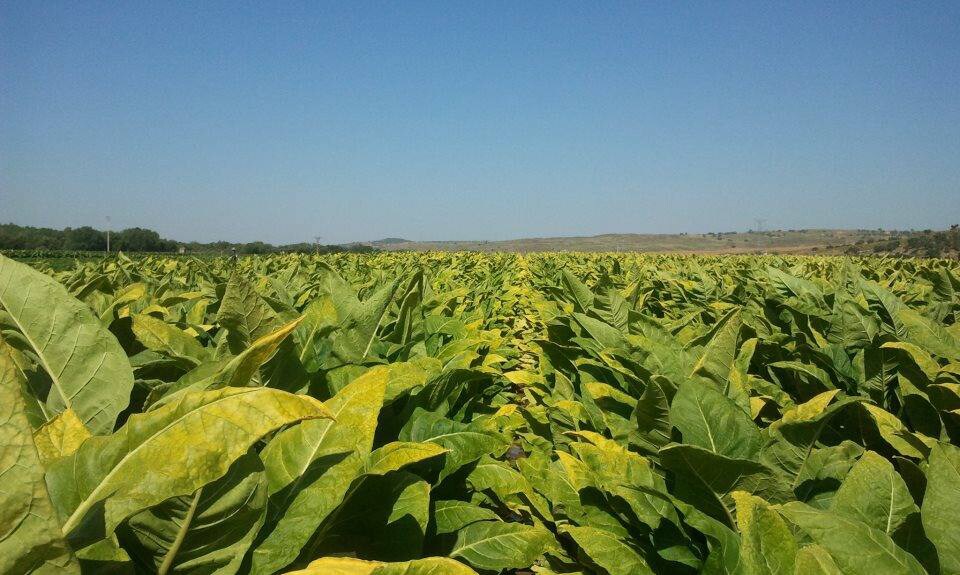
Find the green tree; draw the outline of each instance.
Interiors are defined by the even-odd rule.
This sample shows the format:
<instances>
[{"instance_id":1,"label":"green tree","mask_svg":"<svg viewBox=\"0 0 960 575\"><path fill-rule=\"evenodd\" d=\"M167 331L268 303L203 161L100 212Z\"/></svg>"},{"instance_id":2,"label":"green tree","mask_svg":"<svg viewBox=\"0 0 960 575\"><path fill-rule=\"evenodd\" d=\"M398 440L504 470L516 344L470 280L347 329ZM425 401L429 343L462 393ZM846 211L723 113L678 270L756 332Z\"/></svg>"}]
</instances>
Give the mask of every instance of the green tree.
<instances>
[{"instance_id":1,"label":"green tree","mask_svg":"<svg viewBox=\"0 0 960 575\"><path fill-rule=\"evenodd\" d=\"M82 251L102 251L106 249L106 237L105 233L87 226L73 229L68 228L64 230L64 249Z\"/></svg>"},{"instance_id":2,"label":"green tree","mask_svg":"<svg viewBox=\"0 0 960 575\"><path fill-rule=\"evenodd\" d=\"M175 251L177 247L176 242L169 240L162 239L157 232L147 229L137 227L126 229L116 233L113 237L113 245L119 250L134 252L170 252Z\"/></svg>"}]
</instances>

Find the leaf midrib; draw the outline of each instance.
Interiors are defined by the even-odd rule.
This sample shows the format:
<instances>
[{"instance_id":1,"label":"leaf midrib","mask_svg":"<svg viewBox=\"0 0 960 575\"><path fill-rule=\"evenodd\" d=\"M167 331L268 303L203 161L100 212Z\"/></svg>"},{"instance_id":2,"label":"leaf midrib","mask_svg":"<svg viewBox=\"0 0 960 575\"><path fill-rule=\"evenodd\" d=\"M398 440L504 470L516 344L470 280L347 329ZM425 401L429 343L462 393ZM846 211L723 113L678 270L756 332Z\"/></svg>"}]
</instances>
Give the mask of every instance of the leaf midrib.
<instances>
[{"instance_id":1,"label":"leaf midrib","mask_svg":"<svg viewBox=\"0 0 960 575\"><path fill-rule=\"evenodd\" d=\"M6 293L13 278L10 278L4 288L3 292L0 292L0 302L8 312L8 315L15 324L18 330L27 340L36 353L44 369L50 377L53 384L57 390L65 405L68 409L72 408L72 396L68 396L65 392L61 383L62 369L60 374L55 374L47 360L45 352L46 348L39 347L29 333L25 330L18 316L12 313L8 304L5 298ZM23 314L23 309L29 299L34 286L34 282L31 282L27 292L23 299L24 304L21 308L19 314ZM1 271L6 268L6 262L0 270ZM55 306L53 309L55 315L57 309ZM84 385L93 379L89 378Z\"/></svg>"},{"instance_id":2,"label":"leaf midrib","mask_svg":"<svg viewBox=\"0 0 960 575\"><path fill-rule=\"evenodd\" d=\"M461 555L464 550L471 550L478 545L503 538L515 538L519 537L523 539L526 534L528 533L532 535L532 528L528 530L513 531L508 533L502 533L481 539L453 550L451 554L454 555ZM504 525L509 525L508 523L504 523Z\"/></svg>"},{"instance_id":3,"label":"leaf midrib","mask_svg":"<svg viewBox=\"0 0 960 575\"><path fill-rule=\"evenodd\" d=\"M118 471L130 458L151 441L199 410L233 398L262 391L267 388L251 388L249 391L245 390L221 397L190 410L163 427L155 433L151 434L126 454L122 458L98 484L96 488L84 499L63 525L63 533L68 535L97 500L95 496L99 495L100 490L113 478Z\"/></svg>"}]
</instances>

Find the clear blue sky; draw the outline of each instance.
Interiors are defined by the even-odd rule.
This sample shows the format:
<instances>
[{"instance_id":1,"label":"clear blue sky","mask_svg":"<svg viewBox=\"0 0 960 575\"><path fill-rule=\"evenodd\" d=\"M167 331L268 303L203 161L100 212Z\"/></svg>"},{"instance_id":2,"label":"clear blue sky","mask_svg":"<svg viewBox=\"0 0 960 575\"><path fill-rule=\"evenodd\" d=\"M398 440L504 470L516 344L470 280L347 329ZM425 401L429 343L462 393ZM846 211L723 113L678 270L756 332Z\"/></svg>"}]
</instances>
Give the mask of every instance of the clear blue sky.
<instances>
[{"instance_id":1,"label":"clear blue sky","mask_svg":"<svg viewBox=\"0 0 960 575\"><path fill-rule=\"evenodd\" d=\"M0 221L57 227L87 225L144 226L181 240L303 241L319 233L328 243L396 236L417 239L485 239L606 233L746 230L760 216L772 227L943 228L960 221L960 2L791 2L783 3L407 2L361 3L25 2L0 2Z\"/></svg>"}]
</instances>

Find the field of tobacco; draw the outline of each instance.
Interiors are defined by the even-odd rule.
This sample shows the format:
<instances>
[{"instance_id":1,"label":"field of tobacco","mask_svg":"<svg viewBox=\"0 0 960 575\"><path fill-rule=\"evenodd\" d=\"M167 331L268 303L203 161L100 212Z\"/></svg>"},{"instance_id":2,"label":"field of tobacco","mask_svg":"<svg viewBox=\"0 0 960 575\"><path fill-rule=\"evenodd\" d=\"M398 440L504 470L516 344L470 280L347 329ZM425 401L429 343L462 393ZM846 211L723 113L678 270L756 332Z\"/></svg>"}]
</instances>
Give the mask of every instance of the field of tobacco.
<instances>
[{"instance_id":1,"label":"field of tobacco","mask_svg":"<svg viewBox=\"0 0 960 575\"><path fill-rule=\"evenodd\" d=\"M707 257L623 254L379 253L319 256L290 255L210 260L120 256L58 270L0 259L0 573L125 573L361 575L578 574L959 574L960 557L960 264L946 260L752 256Z\"/></svg>"}]
</instances>

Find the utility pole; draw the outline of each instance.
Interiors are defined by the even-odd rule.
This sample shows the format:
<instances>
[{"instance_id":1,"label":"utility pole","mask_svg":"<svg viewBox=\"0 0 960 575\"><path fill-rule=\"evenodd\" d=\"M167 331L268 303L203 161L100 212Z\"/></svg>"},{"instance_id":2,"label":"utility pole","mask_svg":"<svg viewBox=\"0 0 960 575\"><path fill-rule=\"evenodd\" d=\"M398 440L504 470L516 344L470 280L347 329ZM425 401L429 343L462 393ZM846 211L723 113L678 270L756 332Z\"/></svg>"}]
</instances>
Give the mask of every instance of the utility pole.
<instances>
[{"instance_id":1,"label":"utility pole","mask_svg":"<svg viewBox=\"0 0 960 575\"><path fill-rule=\"evenodd\" d=\"M759 253L760 249L760 237L762 232L763 226L766 220L761 218L756 218L754 219L756 227L755 232L757 234L755 243L756 245L756 249Z\"/></svg>"},{"instance_id":2,"label":"utility pole","mask_svg":"<svg viewBox=\"0 0 960 575\"><path fill-rule=\"evenodd\" d=\"M106 251L109 256L110 253L110 237L111 233L110 226L111 220L110 215L106 216L107 228L106 233L107 231L106 242Z\"/></svg>"},{"instance_id":3,"label":"utility pole","mask_svg":"<svg viewBox=\"0 0 960 575\"><path fill-rule=\"evenodd\" d=\"M315 236L314 235L315 245L315 250L317 255L319 255L320 239L323 237L319 235Z\"/></svg>"}]
</instances>

